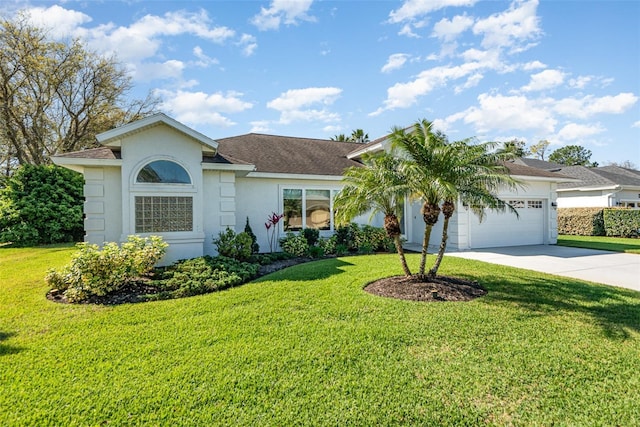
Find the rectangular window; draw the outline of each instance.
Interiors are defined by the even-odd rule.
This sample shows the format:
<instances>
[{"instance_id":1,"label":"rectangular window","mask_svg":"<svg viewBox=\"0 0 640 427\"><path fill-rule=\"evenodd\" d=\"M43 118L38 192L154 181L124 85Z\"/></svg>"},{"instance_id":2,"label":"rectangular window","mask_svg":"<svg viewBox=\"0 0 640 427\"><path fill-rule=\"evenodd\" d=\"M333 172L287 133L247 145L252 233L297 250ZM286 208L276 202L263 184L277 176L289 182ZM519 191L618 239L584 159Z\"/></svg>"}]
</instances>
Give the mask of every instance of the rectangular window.
<instances>
[{"instance_id":1,"label":"rectangular window","mask_svg":"<svg viewBox=\"0 0 640 427\"><path fill-rule=\"evenodd\" d=\"M312 228L320 230L331 230L333 226L333 208L332 197L338 192L325 189L283 189L283 197L284 231L299 231L305 228Z\"/></svg>"},{"instance_id":2,"label":"rectangular window","mask_svg":"<svg viewBox=\"0 0 640 427\"><path fill-rule=\"evenodd\" d=\"M135 196L135 233L177 232L182 231L193 231L193 197L157 196Z\"/></svg>"},{"instance_id":3,"label":"rectangular window","mask_svg":"<svg viewBox=\"0 0 640 427\"><path fill-rule=\"evenodd\" d=\"M518 209L524 209L525 207L525 201L523 200L511 200L508 202L513 208Z\"/></svg>"},{"instance_id":4,"label":"rectangular window","mask_svg":"<svg viewBox=\"0 0 640 427\"><path fill-rule=\"evenodd\" d=\"M542 200L529 200L528 203L528 208L533 209L542 209L543 207L543 205Z\"/></svg>"},{"instance_id":5,"label":"rectangular window","mask_svg":"<svg viewBox=\"0 0 640 427\"><path fill-rule=\"evenodd\" d=\"M305 190L306 222L306 227L322 230L330 230L331 220L331 209L330 190Z\"/></svg>"},{"instance_id":6,"label":"rectangular window","mask_svg":"<svg viewBox=\"0 0 640 427\"><path fill-rule=\"evenodd\" d=\"M284 221L284 231L297 231L303 229L302 204L302 197L303 191L300 189L284 189L283 195Z\"/></svg>"}]
</instances>

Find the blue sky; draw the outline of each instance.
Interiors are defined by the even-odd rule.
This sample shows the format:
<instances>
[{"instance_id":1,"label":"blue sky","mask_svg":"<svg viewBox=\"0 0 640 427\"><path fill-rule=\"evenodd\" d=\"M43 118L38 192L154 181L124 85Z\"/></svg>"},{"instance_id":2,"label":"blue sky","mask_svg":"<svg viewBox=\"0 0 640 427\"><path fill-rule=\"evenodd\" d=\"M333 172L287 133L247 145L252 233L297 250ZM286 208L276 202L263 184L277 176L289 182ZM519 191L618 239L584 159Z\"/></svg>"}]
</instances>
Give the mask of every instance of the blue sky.
<instances>
[{"instance_id":1,"label":"blue sky","mask_svg":"<svg viewBox=\"0 0 640 427\"><path fill-rule=\"evenodd\" d=\"M486 1L464 0L343 1L293 0L251 1L3 1L0 10L4 14L26 9L34 23L49 26L54 37L80 37L93 49L106 54L115 53L131 72L135 89L131 96L143 97L151 90L163 100L162 111L214 139L254 132L326 139L361 127L372 140L388 133L395 126L406 127L423 118L430 120L452 140L475 137L482 141L505 141L516 138L531 144L545 138L551 142L550 152L564 145L581 145L593 152L591 159L600 163L630 161L640 167L640 1Z\"/></svg>"}]
</instances>

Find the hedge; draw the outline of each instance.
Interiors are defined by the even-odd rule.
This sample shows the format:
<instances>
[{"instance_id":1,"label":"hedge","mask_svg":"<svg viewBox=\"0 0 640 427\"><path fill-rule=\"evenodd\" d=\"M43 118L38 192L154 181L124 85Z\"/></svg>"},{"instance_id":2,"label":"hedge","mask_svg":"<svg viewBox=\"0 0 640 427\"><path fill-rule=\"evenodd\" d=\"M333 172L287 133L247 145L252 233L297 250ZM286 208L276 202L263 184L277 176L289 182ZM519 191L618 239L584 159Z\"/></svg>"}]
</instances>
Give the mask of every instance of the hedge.
<instances>
[{"instance_id":1,"label":"hedge","mask_svg":"<svg viewBox=\"0 0 640 427\"><path fill-rule=\"evenodd\" d=\"M640 237L640 210L624 209L604 209L604 223L607 236L618 237Z\"/></svg>"},{"instance_id":2,"label":"hedge","mask_svg":"<svg viewBox=\"0 0 640 427\"><path fill-rule=\"evenodd\" d=\"M603 214L604 208L559 208L557 211L558 234L592 236L602 236L606 235Z\"/></svg>"}]
</instances>

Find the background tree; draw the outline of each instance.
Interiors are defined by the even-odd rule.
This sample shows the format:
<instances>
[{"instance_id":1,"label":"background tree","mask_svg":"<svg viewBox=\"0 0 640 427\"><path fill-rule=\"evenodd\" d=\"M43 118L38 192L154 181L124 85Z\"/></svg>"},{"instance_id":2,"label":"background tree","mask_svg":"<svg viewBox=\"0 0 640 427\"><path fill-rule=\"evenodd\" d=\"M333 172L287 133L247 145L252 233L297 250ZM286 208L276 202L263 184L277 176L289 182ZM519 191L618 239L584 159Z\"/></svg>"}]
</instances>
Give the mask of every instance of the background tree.
<instances>
[{"instance_id":1,"label":"background tree","mask_svg":"<svg viewBox=\"0 0 640 427\"><path fill-rule=\"evenodd\" d=\"M356 129L352 131L350 136L343 134L337 134L329 139L335 141L348 142L365 143L369 142L369 136L361 129Z\"/></svg>"},{"instance_id":2,"label":"background tree","mask_svg":"<svg viewBox=\"0 0 640 427\"><path fill-rule=\"evenodd\" d=\"M540 140L539 142L530 146L529 149L530 154L534 157L540 160L545 161L545 154L550 144L550 142L546 140Z\"/></svg>"},{"instance_id":3,"label":"background tree","mask_svg":"<svg viewBox=\"0 0 640 427\"><path fill-rule=\"evenodd\" d=\"M81 174L55 165L23 165L10 177L6 179L6 186L0 192L0 242L9 242L19 246L76 241L82 240L83 233L83 178Z\"/></svg>"},{"instance_id":4,"label":"background tree","mask_svg":"<svg viewBox=\"0 0 640 427\"><path fill-rule=\"evenodd\" d=\"M369 142L369 136L361 129L355 129L354 131L353 129L350 139L350 141L358 143L365 143Z\"/></svg>"},{"instance_id":5,"label":"background tree","mask_svg":"<svg viewBox=\"0 0 640 427\"><path fill-rule=\"evenodd\" d=\"M510 153L513 157L517 158L526 157L529 153L527 149L524 141L516 140L518 139L513 139L513 140L502 143L502 147L498 150L503 153Z\"/></svg>"},{"instance_id":6,"label":"background tree","mask_svg":"<svg viewBox=\"0 0 640 427\"><path fill-rule=\"evenodd\" d=\"M629 160L624 160L626 161L619 162L609 161L605 162L606 167L607 166L616 166L628 169L637 170L639 170L637 165L633 163L633 162Z\"/></svg>"},{"instance_id":7,"label":"background tree","mask_svg":"<svg viewBox=\"0 0 640 427\"><path fill-rule=\"evenodd\" d=\"M23 15L12 20L0 19L0 157L5 174L17 164L48 164L52 155L95 146L96 134L155 112L159 100L151 97L141 100L128 101L125 97L132 87L131 80L124 67L113 57L105 57L87 49L78 39L66 42L51 40L44 30L30 24Z\"/></svg>"},{"instance_id":8,"label":"background tree","mask_svg":"<svg viewBox=\"0 0 640 427\"><path fill-rule=\"evenodd\" d=\"M556 150L550 154L549 161L569 166L579 165L583 166L594 167L598 166L597 162L591 162L590 159L592 152L584 147L576 145L567 145Z\"/></svg>"}]
</instances>

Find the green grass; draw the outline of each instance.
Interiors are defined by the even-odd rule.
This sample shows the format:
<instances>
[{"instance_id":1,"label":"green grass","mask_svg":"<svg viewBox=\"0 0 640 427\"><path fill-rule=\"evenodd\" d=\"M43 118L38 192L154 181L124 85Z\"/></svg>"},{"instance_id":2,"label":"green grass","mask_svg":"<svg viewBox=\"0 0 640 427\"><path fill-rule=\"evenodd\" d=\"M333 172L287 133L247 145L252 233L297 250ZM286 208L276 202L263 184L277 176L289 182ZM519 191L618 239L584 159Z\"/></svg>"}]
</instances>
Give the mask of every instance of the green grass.
<instances>
[{"instance_id":1,"label":"green grass","mask_svg":"<svg viewBox=\"0 0 640 427\"><path fill-rule=\"evenodd\" d=\"M559 235L557 241L557 245L610 251L640 254L640 239L632 238L606 237L598 236Z\"/></svg>"},{"instance_id":2,"label":"green grass","mask_svg":"<svg viewBox=\"0 0 640 427\"><path fill-rule=\"evenodd\" d=\"M47 268L65 265L73 248L0 249L0 426L93 425L247 426L330 425L638 425L640 418L640 293L516 269L445 257L442 273L476 279L489 290L488 296L465 303L420 303L376 297L361 290L366 282L401 272L396 255L379 255L329 259L292 267L237 288L191 298L122 306L62 305L45 300L46 286L42 279ZM419 260L417 253L408 257L414 269Z\"/></svg>"}]
</instances>

